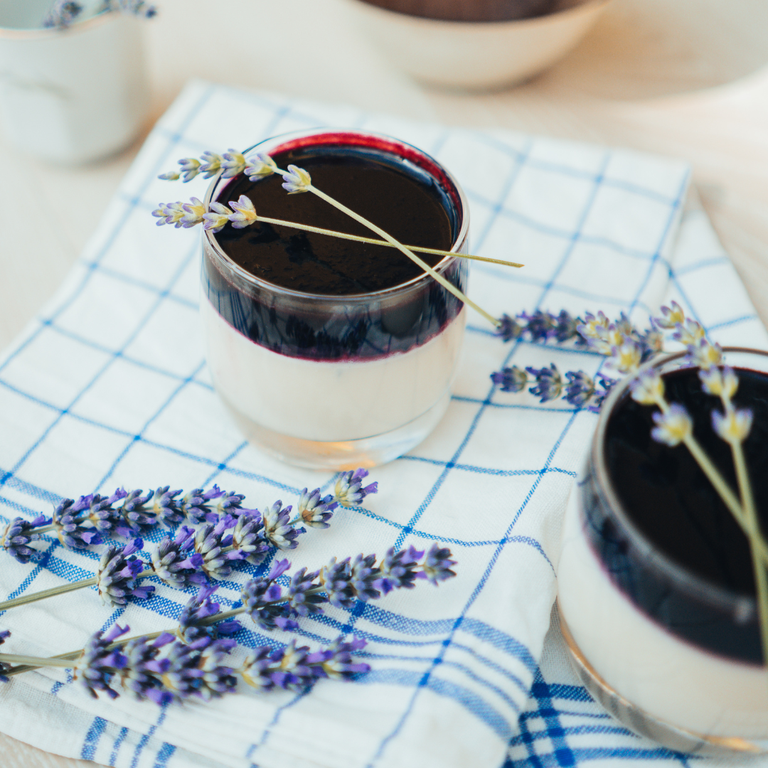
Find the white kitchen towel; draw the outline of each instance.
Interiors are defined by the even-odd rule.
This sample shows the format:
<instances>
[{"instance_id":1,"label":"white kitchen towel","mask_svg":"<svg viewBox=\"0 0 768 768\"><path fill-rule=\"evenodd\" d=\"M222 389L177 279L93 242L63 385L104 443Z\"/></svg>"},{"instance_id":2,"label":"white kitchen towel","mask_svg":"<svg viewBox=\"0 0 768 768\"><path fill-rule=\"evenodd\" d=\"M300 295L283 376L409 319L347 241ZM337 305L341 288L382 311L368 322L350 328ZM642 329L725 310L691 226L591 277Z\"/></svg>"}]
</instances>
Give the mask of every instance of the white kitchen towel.
<instances>
[{"instance_id":1,"label":"white kitchen towel","mask_svg":"<svg viewBox=\"0 0 768 768\"><path fill-rule=\"evenodd\" d=\"M328 489L336 475L291 468L249 446L228 419L209 382L197 329L200 232L156 226L151 213L158 203L204 196L207 182L200 177L185 185L157 180L181 157L250 146L268 135L317 126L353 127L388 133L417 145L445 164L462 184L470 201L472 251L526 263L522 271L476 263L471 268L469 295L493 315L542 310L626 312L641 325L673 297L720 341L767 347L766 334L702 212L683 213L690 173L684 163L639 153L496 131L457 129L198 82L188 86L151 133L77 265L57 295L0 360L0 522L47 513L63 498L135 488L220 486L246 495L246 506L263 508L278 499L293 504L304 486ZM555 591L560 517L593 431L596 415L561 402L540 404L533 395L500 393L489 375L510 364L596 371L603 359L584 349L519 340L505 345L480 317L471 315L450 409L434 433L407 456L370 472L380 489L356 508L337 511L328 530L310 530L289 557L295 567L317 568L334 556L341 557L436 541L453 549L458 577L435 588L428 584L301 622L299 640L315 648L345 631L369 641L361 656L373 669L352 682L321 681L308 693L242 691L212 702L159 707L128 698L92 700L68 672L29 672L0 687L0 730L44 749L117 766L309 768L499 768L508 758L535 766L571 765L591 758L679 763L679 758L599 720L600 712L574 681L541 664ZM89 634L119 621L135 633L172 627L190 593L156 583L156 596L109 612L92 588L0 614L0 630L12 630L2 651L48 656L82 647ZM24 566L5 554L0 561L0 594L17 596L88 576L102 551L68 551L50 536L37 545L41 556ZM247 568L223 582L217 594L225 608L237 602ZM270 638L251 623L236 638L244 646L263 644ZM585 721L565 717L575 695ZM270 642L286 643L290 635L277 632Z\"/></svg>"}]
</instances>

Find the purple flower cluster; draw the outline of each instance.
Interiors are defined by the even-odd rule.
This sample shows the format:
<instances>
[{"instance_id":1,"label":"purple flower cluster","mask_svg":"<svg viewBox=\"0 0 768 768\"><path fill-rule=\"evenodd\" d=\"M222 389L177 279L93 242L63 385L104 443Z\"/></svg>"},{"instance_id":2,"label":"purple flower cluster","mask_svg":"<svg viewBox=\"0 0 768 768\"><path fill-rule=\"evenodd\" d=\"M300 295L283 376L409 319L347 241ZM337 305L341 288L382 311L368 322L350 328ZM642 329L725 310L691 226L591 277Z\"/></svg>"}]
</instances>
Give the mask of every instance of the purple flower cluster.
<instances>
[{"instance_id":1,"label":"purple flower cluster","mask_svg":"<svg viewBox=\"0 0 768 768\"><path fill-rule=\"evenodd\" d=\"M577 330L578 325L582 322L580 318L573 315L562 309L557 316L545 311L537 310L530 314L523 312L513 318L505 314L501 317L498 325L494 333L506 342L524 338L534 342L546 342L554 339L557 343L563 343L572 340L578 343L584 343Z\"/></svg>"},{"instance_id":2,"label":"purple flower cluster","mask_svg":"<svg viewBox=\"0 0 768 768\"><path fill-rule=\"evenodd\" d=\"M332 498L335 503L344 507L349 507L359 505L367 495L377 493L379 484L375 482L363 487L363 481L368 476L369 472L361 467L353 471L342 472L337 480L335 484L334 493Z\"/></svg>"},{"instance_id":3,"label":"purple flower cluster","mask_svg":"<svg viewBox=\"0 0 768 768\"><path fill-rule=\"evenodd\" d=\"M176 587L181 588L193 585L201 586L206 583L205 575L201 572L203 564L203 557L194 551L195 531L187 526L180 526L174 537L168 536L159 542L151 554L152 567L156 575L163 581Z\"/></svg>"},{"instance_id":4,"label":"purple flower cluster","mask_svg":"<svg viewBox=\"0 0 768 768\"><path fill-rule=\"evenodd\" d=\"M355 662L352 657L353 653L366 646L365 640L357 638L347 641L340 636L326 648L313 652L306 646L297 646L294 641L282 648L274 649L264 646L254 649L247 657L240 671L245 682L260 691L269 691L275 688L302 691L310 687L318 680L324 678L347 679L370 670L370 666L363 662Z\"/></svg>"},{"instance_id":5,"label":"purple flower cluster","mask_svg":"<svg viewBox=\"0 0 768 768\"><path fill-rule=\"evenodd\" d=\"M255 577L244 585L241 592L243 608L259 626L267 630L278 628L289 630L297 628L295 618L323 612L323 605L329 603L336 607L351 609L357 600L366 602L396 589L413 588L417 579L426 579L435 584L456 575L450 568L456 563L451 558L451 551L434 544L426 555L412 546L402 550L390 548L379 564L375 555L361 555L339 561L334 558L318 571L308 573L304 567L293 575L285 591L276 581L290 568L288 560L276 561L267 575Z\"/></svg>"},{"instance_id":6,"label":"purple flower cluster","mask_svg":"<svg viewBox=\"0 0 768 768\"><path fill-rule=\"evenodd\" d=\"M218 587L203 587L196 596L189 600L182 612L179 619L179 623L176 633L180 639L187 643L193 643L204 637L215 638L234 634L243 627L238 621L230 619L213 623L211 617L218 615L221 610L220 604L211 599Z\"/></svg>"},{"instance_id":7,"label":"purple flower cluster","mask_svg":"<svg viewBox=\"0 0 768 768\"><path fill-rule=\"evenodd\" d=\"M234 670L223 662L234 644L232 640L217 640L205 635L191 644L182 643L169 633L164 633L152 642L143 637L125 642L123 649L117 641L129 628L116 625L105 634L99 632L92 636L75 666L75 678L80 680L93 697L97 697L99 692L103 692L113 699L120 694L112 687L118 680L124 689L140 699L149 699L161 705L196 697L207 701L234 690L236 685Z\"/></svg>"},{"instance_id":8,"label":"purple flower cluster","mask_svg":"<svg viewBox=\"0 0 768 768\"><path fill-rule=\"evenodd\" d=\"M140 538L124 546L109 545L102 555L96 576L98 592L104 605L117 606L125 606L129 597L145 599L151 596L155 588L151 586L137 586L137 579L145 568L144 563L136 557L135 553L143 548L143 543Z\"/></svg>"},{"instance_id":9,"label":"purple flower cluster","mask_svg":"<svg viewBox=\"0 0 768 768\"><path fill-rule=\"evenodd\" d=\"M27 563L35 550L29 544L40 539L40 534L35 532L35 529L46 525L49 521L45 516L41 515L30 521L26 521L22 518L18 517L12 520L6 527L0 536L0 547L21 563Z\"/></svg>"}]
</instances>

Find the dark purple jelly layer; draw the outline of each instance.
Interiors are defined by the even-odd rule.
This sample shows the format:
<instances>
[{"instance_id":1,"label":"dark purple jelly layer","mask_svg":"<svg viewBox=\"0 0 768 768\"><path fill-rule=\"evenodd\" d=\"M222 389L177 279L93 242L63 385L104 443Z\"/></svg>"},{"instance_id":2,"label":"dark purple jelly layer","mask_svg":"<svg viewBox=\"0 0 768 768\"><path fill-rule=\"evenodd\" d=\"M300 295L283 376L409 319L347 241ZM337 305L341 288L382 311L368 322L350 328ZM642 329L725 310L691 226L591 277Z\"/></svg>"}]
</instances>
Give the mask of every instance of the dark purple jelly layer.
<instances>
[{"instance_id":1,"label":"dark purple jelly layer","mask_svg":"<svg viewBox=\"0 0 768 768\"><path fill-rule=\"evenodd\" d=\"M606 427L604 459L611 482L624 510L616 515L592 472L581 487L589 540L612 580L640 610L674 634L702 648L727 657L758 664L762 660L752 565L748 540L686 448L658 443L650 437L654 408L638 404L627 396L617 405ZM731 485L737 488L730 447L713 433L710 414L720 401L702 391L696 371L689 369L664 375L667 400L684 404L694 418L694 435ZM759 511L768 509L768 375L739 369L740 387L735 399L738 405L753 409L756 420L744 447ZM685 579L658 564L663 557L697 578Z\"/></svg>"},{"instance_id":2,"label":"dark purple jelly layer","mask_svg":"<svg viewBox=\"0 0 768 768\"><path fill-rule=\"evenodd\" d=\"M464 304L431 279L395 297L383 297L380 292L417 278L423 271L396 249L353 243L333 237L303 233L291 228L259 224L239 231L229 225L215 236L220 247L242 268L264 281L293 291L325 297L318 300L278 299L269 287L243 283L223 264L207 255L203 263L203 291L228 324L253 341L282 354L320 360L369 359L406 351L431 339L459 314ZM433 181L432 175L411 160L396 158L374 147L300 146L272 155L281 168L293 162L311 172L314 185L371 219L404 243L448 250L460 229L459 200ZM368 236L374 235L312 194L286 195L276 175L254 183L237 176L217 197L225 204L246 193L262 215ZM467 264L458 258L444 271L444 276L461 290L466 291ZM423 259L434 266L443 257L431 255ZM360 294L372 293L370 300L360 300Z\"/></svg>"}]
</instances>

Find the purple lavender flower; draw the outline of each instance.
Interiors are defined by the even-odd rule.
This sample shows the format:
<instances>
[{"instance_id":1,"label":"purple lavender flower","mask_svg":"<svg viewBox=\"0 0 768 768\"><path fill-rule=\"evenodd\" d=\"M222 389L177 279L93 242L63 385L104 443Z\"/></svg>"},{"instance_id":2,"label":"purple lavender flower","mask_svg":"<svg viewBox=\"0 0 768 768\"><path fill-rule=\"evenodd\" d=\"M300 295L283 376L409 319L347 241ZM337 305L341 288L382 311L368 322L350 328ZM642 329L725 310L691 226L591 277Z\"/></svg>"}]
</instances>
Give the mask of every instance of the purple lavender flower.
<instances>
[{"instance_id":1,"label":"purple lavender flower","mask_svg":"<svg viewBox=\"0 0 768 768\"><path fill-rule=\"evenodd\" d=\"M195 530L186 526L180 526L173 538L169 536L162 539L151 553L152 566L157 576L163 581L175 587L182 588L195 584L202 585L206 583L206 577L201 571L204 562L202 556L194 551Z\"/></svg>"},{"instance_id":2,"label":"purple lavender flower","mask_svg":"<svg viewBox=\"0 0 768 768\"><path fill-rule=\"evenodd\" d=\"M216 484L210 490L205 491L201 488L197 488L190 491L181 498L181 509L186 517L193 523L212 522L218 522L219 516L212 508L210 502L224 496L225 492L220 489Z\"/></svg>"},{"instance_id":3,"label":"purple lavender flower","mask_svg":"<svg viewBox=\"0 0 768 768\"><path fill-rule=\"evenodd\" d=\"M162 676L171 664L166 660L158 657L165 646L174 641L174 636L169 633L163 633L157 639L138 638L128 641L123 647L123 653L126 659L126 664L120 672L120 681L123 688L131 693L138 699L149 699L159 704L166 703L169 697L164 688Z\"/></svg>"},{"instance_id":4,"label":"purple lavender flower","mask_svg":"<svg viewBox=\"0 0 768 768\"><path fill-rule=\"evenodd\" d=\"M203 674L200 679L201 685L196 694L206 702L220 697L235 690L237 683L233 668L224 663L235 643L231 641L218 639L201 651L200 660L198 665Z\"/></svg>"},{"instance_id":5,"label":"purple lavender flower","mask_svg":"<svg viewBox=\"0 0 768 768\"><path fill-rule=\"evenodd\" d=\"M491 373L491 378L494 384L500 387L501 391L514 393L523 391L528 381L528 377L526 372L516 366L509 368L505 368L498 372Z\"/></svg>"},{"instance_id":6,"label":"purple lavender flower","mask_svg":"<svg viewBox=\"0 0 768 768\"><path fill-rule=\"evenodd\" d=\"M553 335L557 327L557 320L550 313L539 310L535 310L531 315L522 312L519 317L527 322L526 331L534 342L540 341L543 342Z\"/></svg>"},{"instance_id":7,"label":"purple lavender flower","mask_svg":"<svg viewBox=\"0 0 768 768\"><path fill-rule=\"evenodd\" d=\"M168 486L158 487L154 493L152 511L159 522L169 527L174 527L182 522L185 518L185 514L177 497L181 492L181 490L170 491Z\"/></svg>"},{"instance_id":8,"label":"purple lavender flower","mask_svg":"<svg viewBox=\"0 0 768 768\"><path fill-rule=\"evenodd\" d=\"M319 585L315 581L319 575L319 571L307 573L306 568L302 568L293 574L286 595L288 605L297 616L304 616L322 612L320 605L328 602L328 598L323 594L311 591Z\"/></svg>"},{"instance_id":9,"label":"purple lavender flower","mask_svg":"<svg viewBox=\"0 0 768 768\"><path fill-rule=\"evenodd\" d=\"M673 447L685 440L691 435L693 426L692 420L685 407L677 403L672 403L666 413L657 411L653 413L653 420L656 425L651 431L651 436L655 441L664 443Z\"/></svg>"},{"instance_id":10,"label":"purple lavender flower","mask_svg":"<svg viewBox=\"0 0 768 768\"><path fill-rule=\"evenodd\" d=\"M245 683L261 691L272 691L275 687L275 682L272 675L279 672L283 654L282 649L274 649L268 646L261 646L252 650L245 659L239 672Z\"/></svg>"},{"instance_id":11,"label":"purple lavender flower","mask_svg":"<svg viewBox=\"0 0 768 768\"><path fill-rule=\"evenodd\" d=\"M619 380L599 374L596 378L596 389L591 402L588 408L590 412L598 413L605 399Z\"/></svg>"},{"instance_id":12,"label":"purple lavender flower","mask_svg":"<svg viewBox=\"0 0 768 768\"><path fill-rule=\"evenodd\" d=\"M210 178L220 171L223 158L221 155L211 151L205 151L201 156L202 163L200 167L200 172L204 174L204 178Z\"/></svg>"},{"instance_id":13,"label":"purple lavender flower","mask_svg":"<svg viewBox=\"0 0 768 768\"><path fill-rule=\"evenodd\" d=\"M179 171L175 176L177 178L181 177L183 182L186 183L190 181L200 173L201 162L195 158L183 158L178 161ZM173 176L174 174L164 174L164 176Z\"/></svg>"},{"instance_id":14,"label":"purple lavender flower","mask_svg":"<svg viewBox=\"0 0 768 768\"><path fill-rule=\"evenodd\" d=\"M567 380L565 387L565 400L576 407L582 407L589 401L595 392L595 380L583 371L574 372L570 371L565 373Z\"/></svg>"},{"instance_id":15,"label":"purple lavender flower","mask_svg":"<svg viewBox=\"0 0 768 768\"><path fill-rule=\"evenodd\" d=\"M166 700L184 700L195 696L207 701L234 690L236 683L232 668L221 663L234 645L230 640L212 640L207 637L201 639L190 645L179 642L174 642L168 646L162 678L165 685Z\"/></svg>"},{"instance_id":16,"label":"purple lavender flower","mask_svg":"<svg viewBox=\"0 0 768 768\"><path fill-rule=\"evenodd\" d=\"M500 337L505 343L519 338L525 329L517 320L504 313L499 321L499 325L493 331L494 335Z\"/></svg>"},{"instance_id":17,"label":"purple lavender flower","mask_svg":"<svg viewBox=\"0 0 768 768\"><path fill-rule=\"evenodd\" d=\"M330 524L326 521L331 518L338 505L334 500L332 495L327 495L321 498L321 493L319 487L310 492L305 487L302 491L298 504L298 513L305 524L311 527L322 528L328 528Z\"/></svg>"},{"instance_id":18,"label":"purple lavender flower","mask_svg":"<svg viewBox=\"0 0 768 768\"><path fill-rule=\"evenodd\" d=\"M246 160L244 156L235 149L230 148L227 152L224 153L221 165L223 170L222 178L231 178L241 173L246 168Z\"/></svg>"},{"instance_id":19,"label":"purple lavender flower","mask_svg":"<svg viewBox=\"0 0 768 768\"><path fill-rule=\"evenodd\" d=\"M3 674L7 672L11 669L11 665L0 662L0 682L9 682L9 678ZM0 631L0 646L3 645L6 639L11 636L11 632L6 630L4 631Z\"/></svg>"},{"instance_id":20,"label":"purple lavender flower","mask_svg":"<svg viewBox=\"0 0 768 768\"><path fill-rule=\"evenodd\" d=\"M424 553L411 546L406 550L395 551L393 547L387 551L380 565L380 580L376 583L385 595L394 589L405 588L409 589L414 587L419 571L419 562Z\"/></svg>"},{"instance_id":21,"label":"purple lavender flower","mask_svg":"<svg viewBox=\"0 0 768 768\"><path fill-rule=\"evenodd\" d=\"M83 6L79 3L72 0L55 0L43 19L42 26L46 28L50 28L65 29L75 22L83 10Z\"/></svg>"},{"instance_id":22,"label":"purple lavender flower","mask_svg":"<svg viewBox=\"0 0 768 768\"><path fill-rule=\"evenodd\" d=\"M63 499L53 512L52 525L59 539L64 546L71 548L82 548L101 543L102 539L90 520L83 517L80 513L90 508L94 495L80 497L76 502L71 499Z\"/></svg>"},{"instance_id":23,"label":"purple lavender flower","mask_svg":"<svg viewBox=\"0 0 768 768\"><path fill-rule=\"evenodd\" d=\"M583 343L583 339L578 332L577 328L582 322L581 318L573 316L565 310L561 310L555 319L555 324L552 334L558 343L564 343L574 338L578 343Z\"/></svg>"},{"instance_id":24,"label":"purple lavender flower","mask_svg":"<svg viewBox=\"0 0 768 768\"><path fill-rule=\"evenodd\" d=\"M333 497L335 502L344 507L348 507L359 505L367 495L378 492L378 483L374 482L363 488L362 485L363 481L369 474L367 470L363 468L359 468L353 471L342 472L336 482Z\"/></svg>"},{"instance_id":25,"label":"purple lavender flower","mask_svg":"<svg viewBox=\"0 0 768 768\"><path fill-rule=\"evenodd\" d=\"M283 180L282 187L290 194L306 193L311 185L311 176L307 171L292 164L287 165L287 173L283 173Z\"/></svg>"},{"instance_id":26,"label":"purple lavender flower","mask_svg":"<svg viewBox=\"0 0 768 768\"><path fill-rule=\"evenodd\" d=\"M273 159L265 153L256 153L248 158L244 173L248 176L250 181L255 181L277 172L278 167Z\"/></svg>"},{"instance_id":27,"label":"purple lavender flower","mask_svg":"<svg viewBox=\"0 0 768 768\"><path fill-rule=\"evenodd\" d=\"M40 540L41 536L33 530L45 525L50 521L43 515L39 515L31 521L27 521L19 517L13 519L5 528L0 538L0 547L22 564L26 564L35 551L29 544L34 541Z\"/></svg>"},{"instance_id":28,"label":"purple lavender flower","mask_svg":"<svg viewBox=\"0 0 768 768\"><path fill-rule=\"evenodd\" d=\"M214 638L233 634L242 629L242 625L236 620L228 620L209 624L205 620L220 613L221 607L219 603L211 599L217 587L202 587L197 595L190 599L182 611L176 633L179 638L186 643L192 644L205 637Z\"/></svg>"},{"instance_id":29,"label":"purple lavender flower","mask_svg":"<svg viewBox=\"0 0 768 768\"><path fill-rule=\"evenodd\" d=\"M140 538L124 546L109 545L102 555L96 576L98 592L104 605L117 606L125 606L129 597L144 599L149 598L154 591L154 586L136 586L137 575L144 570L144 564L133 554L143 548L143 543Z\"/></svg>"},{"instance_id":30,"label":"purple lavender flower","mask_svg":"<svg viewBox=\"0 0 768 768\"><path fill-rule=\"evenodd\" d=\"M205 230L213 233L217 233L223 229L229 222L230 216L234 215L232 210L221 203L214 201L209 204L209 210L203 216L204 226Z\"/></svg>"},{"instance_id":31,"label":"purple lavender flower","mask_svg":"<svg viewBox=\"0 0 768 768\"><path fill-rule=\"evenodd\" d=\"M232 571L231 563L245 558L245 553L235 549L231 549L232 541L232 535L229 531L236 525L236 520L231 516L225 515L216 524L206 523L197 528L195 533L194 550L201 556L203 561L201 568L204 573L211 578L220 579L227 577Z\"/></svg>"},{"instance_id":32,"label":"purple lavender flower","mask_svg":"<svg viewBox=\"0 0 768 768\"><path fill-rule=\"evenodd\" d=\"M455 576L455 572L450 568L457 563L451 559L452 555L450 548L442 548L435 542L427 553L425 560L422 566L421 576L436 586L439 582Z\"/></svg>"},{"instance_id":33,"label":"purple lavender flower","mask_svg":"<svg viewBox=\"0 0 768 768\"><path fill-rule=\"evenodd\" d=\"M146 18L153 18L157 13L156 7L148 4L143 0L106 0L107 10L139 16Z\"/></svg>"},{"instance_id":34,"label":"purple lavender flower","mask_svg":"<svg viewBox=\"0 0 768 768\"><path fill-rule=\"evenodd\" d=\"M232 532L232 546L243 554L243 559L254 565L259 565L272 548L266 538L261 516L258 510L243 510L243 514L238 517L237 522Z\"/></svg>"},{"instance_id":35,"label":"purple lavender flower","mask_svg":"<svg viewBox=\"0 0 768 768\"><path fill-rule=\"evenodd\" d=\"M340 679L350 679L355 675L370 672L370 667L367 663L354 661L352 655L366 646L366 641L361 638L354 638L350 641L346 641L341 635L326 648L327 657L322 663L322 669L329 678Z\"/></svg>"},{"instance_id":36,"label":"purple lavender flower","mask_svg":"<svg viewBox=\"0 0 768 768\"><path fill-rule=\"evenodd\" d=\"M90 499L90 503L87 511L83 511L80 516L83 522L89 521L100 534L107 535L117 531L118 526L125 534L130 533L123 524L123 517L120 511L112 506L117 502L125 499L128 494L124 489L119 488L109 497L94 494Z\"/></svg>"},{"instance_id":37,"label":"purple lavender flower","mask_svg":"<svg viewBox=\"0 0 768 768\"><path fill-rule=\"evenodd\" d=\"M352 582L352 576L350 558L337 562L335 557L321 569L321 581L324 587L330 603L336 607L348 609L352 608L356 599L356 592Z\"/></svg>"},{"instance_id":38,"label":"purple lavender flower","mask_svg":"<svg viewBox=\"0 0 768 768\"><path fill-rule=\"evenodd\" d=\"M266 538L278 549L284 550L293 549L298 545L297 538L301 532L292 525L290 516L291 506L282 508L282 502L278 500L262 513L262 521Z\"/></svg>"},{"instance_id":39,"label":"purple lavender flower","mask_svg":"<svg viewBox=\"0 0 768 768\"><path fill-rule=\"evenodd\" d=\"M545 402L556 399L562 394L563 388L563 382L560 373L553 362L549 367L546 366L540 369L536 369L532 367L527 367L526 371L536 379L536 386L532 386L528 391L532 394L540 397L540 402Z\"/></svg>"},{"instance_id":40,"label":"purple lavender flower","mask_svg":"<svg viewBox=\"0 0 768 768\"><path fill-rule=\"evenodd\" d=\"M286 630L298 628L296 622L291 619L292 611L288 605L278 603L282 598L282 588L275 583L276 579L289 569L290 563L286 560L275 560L269 573L265 576L259 576L252 579L243 586L241 593L241 597L245 610L258 625L267 630L278 628Z\"/></svg>"},{"instance_id":41,"label":"purple lavender flower","mask_svg":"<svg viewBox=\"0 0 768 768\"><path fill-rule=\"evenodd\" d=\"M278 669L272 673L271 677L277 687L288 690L303 691L311 687L320 676L325 676L322 672L322 664L326 656L321 652L313 654L307 646L297 646L294 639L289 644L280 651L281 656Z\"/></svg>"},{"instance_id":42,"label":"purple lavender flower","mask_svg":"<svg viewBox=\"0 0 768 768\"><path fill-rule=\"evenodd\" d=\"M380 572L376 565L376 556L373 554L366 556L360 554L355 557L350 566L350 581L355 591L356 595L361 601L365 602L371 599L379 598L381 594L377 588L380 577Z\"/></svg>"},{"instance_id":43,"label":"purple lavender flower","mask_svg":"<svg viewBox=\"0 0 768 768\"><path fill-rule=\"evenodd\" d=\"M144 495L142 489L136 489L127 493L119 509L120 517L115 526L115 531L118 535L127 537L141 533L147 529L156 525L158 521L156 513L146 507L153 495L152 490Z\"/></svg>"},{"instance_id":44,"label":"purple lavender flower","mask_svg":"<svg viewBox=\"0 0 768 768\"><path fill-rule=\"evenodd\" d=\"M104 634L100 631L91 636L74 668L75 679L80 679L92 697L97 698L99 690L105 692L109 697L114 699L119 695L109 686L114 675L124 669L127 663L125 655L117 648L110 648L111 643L130 630L128 626L122 628L116 624Z\"/></svg>"}]
</instances>

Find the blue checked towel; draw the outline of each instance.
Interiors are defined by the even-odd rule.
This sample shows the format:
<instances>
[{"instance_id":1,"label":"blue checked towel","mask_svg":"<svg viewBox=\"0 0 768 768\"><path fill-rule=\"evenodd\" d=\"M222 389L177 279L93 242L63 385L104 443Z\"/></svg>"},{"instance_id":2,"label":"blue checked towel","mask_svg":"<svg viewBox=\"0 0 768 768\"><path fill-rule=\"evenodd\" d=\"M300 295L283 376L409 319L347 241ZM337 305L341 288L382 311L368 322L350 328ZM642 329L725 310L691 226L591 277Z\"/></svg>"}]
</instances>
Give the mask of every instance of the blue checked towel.
<instances>
[{"instance_id":1,"label":"blue checked towel","mask_svg":"<svg viewBox=\"0 0 768 768\"><path fill-rule=\"evenodd\" d=\"M57 296L6 353L0 364L0 521L46 513L63 497L128 488L211 486L244 493L248 507L294 502L303 486L328 488L335 476L290 468L248 446L228 420L210 385L197 332L199 231L156 227L150 212L161 202L203 195L207 182L199 178L184 186L156 180L181 157L251 145L270 134L317 126L357 127L396 135L432 153L456 175L471 201L471 249L480 254L524 261L523 271L474 263L469 294L492 314L545 310L627 312L640 323L674 297L722 342L767 347L766 335L726 255L699 209L686 209L690 170L681 162L637 153L497 131L455 129L196 82L189 85L151 133L84 254ZM120 767L403 768L497 768L502 765L531 766L677 764L683 759L626 732L591 702L564 662L562 643L550 629L561 514L595 424L595 414L495 390L489 374L511 364L597 371L601 359L587 351L526 342L502 343L480 317L471 315L452 404L435 433L409 455L371 472L381 489L360 508L338 511L329 530L311 530L290 557L296 567L317 568L331 558L436 540L453 548L459 576L435 589L426 583L345 612L302 621L301 640L315 647L346 631L365 637L372 671L354 682L321 681L309 694L240 692L213 702L161 708L128 698L92 700L63 670L29 673L0 688L0 730L44 749ZM91 589L13 610L0 616L0 628L13 631L7 651L48 656L81 647L90 633L121 620L135 633L172 627L189 594L159 584L156 597L110 614ZM0 561L0 594L14 596L86 577L97 563L98 553L66 550L49 537L41 548L43 558L24 566L6 556ZM244 573L236 573L217 592L225 606L235 603ZM266 638L252 625L237 638L245 645L263 644Z\"/></svg>"}]
</instances>

